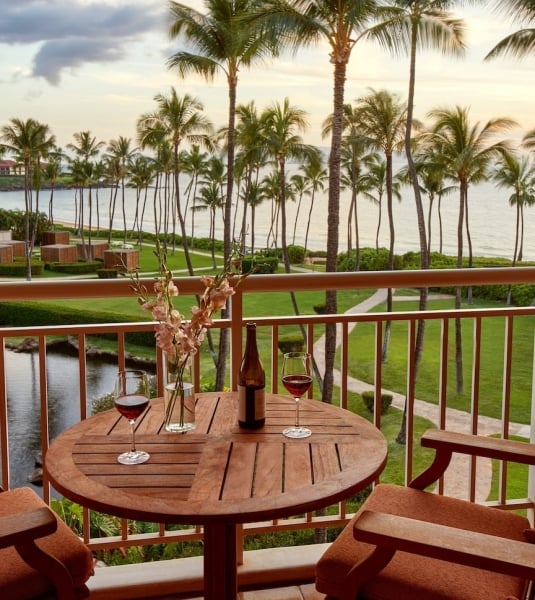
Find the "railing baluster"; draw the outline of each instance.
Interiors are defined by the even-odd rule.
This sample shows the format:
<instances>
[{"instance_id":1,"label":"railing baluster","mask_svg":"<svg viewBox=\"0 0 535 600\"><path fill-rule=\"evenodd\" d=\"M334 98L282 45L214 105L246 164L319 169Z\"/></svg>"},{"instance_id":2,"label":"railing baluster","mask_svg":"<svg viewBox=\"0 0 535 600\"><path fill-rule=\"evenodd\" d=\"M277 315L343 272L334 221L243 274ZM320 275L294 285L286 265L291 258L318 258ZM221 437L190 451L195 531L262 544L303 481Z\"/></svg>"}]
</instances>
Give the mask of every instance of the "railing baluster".
<instances>
[{"instance_id":1,"label":"railing baluster","mask_svg":"<svg viewBox=\"0 0 535 600\"><path fill-rule=\"evenodd\" d=\"M271 390L276 393L279 388L278 376L279 360L278 344L281 331L286 327L300 327L306 329L308 351L314 352L314 339L327 323L337 323L340 345L340 405L346 408L348 395L347 370L350 363L349 348L354 324L368 323L375 328L375 367L370 388L375 390L374 424L381 427L381 399L383 372L381 355L384 338L383 327L387 321L407 323L407 335L406 434L406 478L412 475L414 401L418 395L415 379L416 369L414 353L415 338L419 319L434 320L440 324L441 332L437 398L437 426L447 428L448 388L448 355L450 342L449 327L457 317L474 322L474 350L472 356L472 378L470 427L476 433L480 406L481 350L484 319L501 317L505 320L501 435L508 437L510 423L511 385L509 376L513 368L514 320L516 316L535 316L535 306L480 309L471 308L387 313L348 313L336 315L292 315L254 318L258 325L271 331L271 374ZM231 314L229 319L215 321L214 329L231 328L230 380L232 389L236 388L236 376L242 354L242 331L246 320L243 315L243 298L246 293L259 293L335 289L405 288L426 285L457 285L530 281L535 279L535 268L517 269L472 269L467 271L370 273L252 276L243 281L231 299ZM153 332L153 322L140 323L120 323L18 328L0 328L0 441L2 486L9 486L9 433L8 428L5 342L8 337L37 337L39 342L39 367L40 401L42 417L42 448L45 453L49 443L46 363L46 339L55 336L77 336L79 348L80 418L86 418L87 396L87 376L86 353L88 336L113 333L117 336L117 368L124 368L128 349L127 334L131 332ZM63 281L32 282L31 294L45 299L124 296L131 295L128 281ZM163 542L194 540L202 538L201 527L193 527L177 531L167 530L161 523L154 534L129 534L128 521L122 521L120 535L112 538L90 540L89 511L84 509L83 537L95 548L113 548ZM280 519L272 523L247 524L243 530L246 535L267 531L327 527L343 524L350 515L346 511L346 503L341 502L331 516L321 516L310 513L290 519ZM498 501L511 507L521 505L531 510L530 501L507 499L506 470L502 468ZM19 300L30 295L29 287L16 284L4 287L2 300ZM199 293L201 287L197 278L180 279L181 296ZM163 391L161 351L155 347L158 393ZM470 483L470 497L474 496L476 468L476 462L468 468L467 479ZM195 356L195 378L200 372L199 355ZM529 497L534 495L535 484L530 481ZM49 489L45 482L43 494L48 501ZM535 419L535 390L533 396L533 419ZM443 483L439 482L438 492L443 493ZM319 390L314 389L313 396L317 397Z\"/></svg>"}]
</instances>

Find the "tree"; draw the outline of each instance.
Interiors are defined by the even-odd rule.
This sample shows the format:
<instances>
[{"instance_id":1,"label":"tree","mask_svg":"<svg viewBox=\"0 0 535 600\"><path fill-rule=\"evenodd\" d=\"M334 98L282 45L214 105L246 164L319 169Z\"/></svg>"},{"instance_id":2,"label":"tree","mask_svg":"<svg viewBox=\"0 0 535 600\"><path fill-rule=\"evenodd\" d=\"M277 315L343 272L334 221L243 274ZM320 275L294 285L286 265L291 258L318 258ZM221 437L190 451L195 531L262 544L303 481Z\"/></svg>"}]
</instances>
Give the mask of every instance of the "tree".
<instances>
[{"instance_id":1,"label":"tree","mask_svg":"<svg viewBox=\"0 0 535 600\"><path fill-rule=\"evenodd\" d=\"M307 185L308 192L310 196L310 203L305 234L304 251L306 255L311 219L316 195L318 191L323 191L325 187L325 183L328 177L321 152L317 152L308 156L305 161L300 167Z\"/></svg>"},{"instance_id":2,"label":"tree","mask_svg":"<svg viewBox=\"0 0 535 600\"><path fill-rule=\"evenodd\" d=\"M515 241L513 254L512 265L514 267L518 261L522 261L522 254L524 230L524 205L533 204L535 197L535 168L529 158L525 156L519 157L515 154L511 152L504 152L497 163L492 177L500 188L512 188L513 192L509 198L510 205L515 207L516 211ZM511 285L508 292L507 303L509 305L511 301Z\"/></svg>"},{"instance_id":3,"label":"tree","mask_svg":"<svg viewBox=\"0 0 535 600\"><path fill-rule=\"evenodd\" d=\"M202 112L204 107L200 100L187 94L182 97L178 96L175 88L171 87L169 95L159 94L153 97L159 109L152 112L141 115L137 122L137 130L138 140L141 148L155 146L167 140L171 146L173 154L174 198L174 205L178 216L184 253L189 273L192 277L194 273L188 246L185 216L181 201L180 186L180 178L181 164L179 158L180 145L184 142L199 145L203 147L212 148L211 136L213 129L211 122ZM175 243L173 235L173 248Z\"/></svg>"},{"instance_id":4,"label":"tree","mask_svg":"<svg viewBox=\"0 0 535 600\"><path fill-rule=\"evenodd\" d=\"M277 173L279 180L278 190L279 194L278 201L281 217L281 241L283 260L286 272L290 272L290 265L287 247L286 194L288 184L286 176L286 163L288 159L304 160L308 156L317 154L317 149L304 143L297 133L305 131L308 125L305 111L296 107L291 106L288 98L285 98L283 104L275 103L265 110L260 118L263 124L263 139L269 155L273 157L277 168ZM297 306L294 306L297 315Z\"/></svg>"},{"instance_id":5,"label":"tree","mask_svg":"<svg viewBox=\"0 0 535 600\"><path fill-rule=\"evenodd\" d=\"M394 253L395 233L393 211L394 183L393 170L393 156L395 152L401 150L405 138L406 116L406 105L400 101L398 96L387 91L370 89L368 95L364 96L357 100L356 110L359 116L363 135L368 138L371 147L384 153L386 164L386 193L389 228L389 259L388 266L389 270L394 270ZM382 360L386 361L391 322L389 320L385 326ZM392 291L390 287L387 294L387 311L391 313L393 306Z\"/></svg>"},{"instance_id":6,"label":"tree","mask_svg":"<svg viewBox=\"0 0 535 600\"><path fill-rule=\"evenodd\" d=\"M48 125L39 122L31 118L24 121L18 118L14 118L9 120L9 124L2 127L0 138L3 150L12 153L15 157L24 167L24 187L25 217L24 222L26 249L26 280L31 281L31 260L37 234L39 207L39 201L38 188L35 197L35 204L33 195L35 175L39 174L41 160L47 157L49 152L55 147L55 136L51 133Z\"/></svg>"},{"instance_id":7,"label":"tree","mask_svg":"<svg viewBox=\"0 0 535 600\"><path fill-rule=\"evenodd\" d=\"M82 131L73 134L76 143L69 143L66 147L74 152L77 159L75 167L75 171L79 177L78 182L80 185L80 202L83 203L83 187L89 186L88 198L89 214L88 230L89 232L89 247L91 244L92 222L92 202L91 185L98 182L95 177L94 169L94 165L91 161L98 156L101 147L105 145L105 141L97 141L95 136L92 136L90 131ZM84 239L84 223L82 218L80 225L80 232L83 243ZM87 247L83 244L85 258L87 259ZM83 208L81 205L81 213L83 216Z\"/></svg>"},{"instance_id":8,"label":"tree","mask_svg":"<svg viewBox=\"0 0 535 600\"><path fill-rule=\"evenodd\" d=\"M278 54L279 38L275 30L265 25L261 17L264 3L258 0L204 0L205 13L174 1L170 2L171 22L169 32L172 39L182 36L191 51L181 50L172 55L168 60L168 67L176 71L182 79L191 73L200 75L210 82L220 71L227 78L229 99L228 112L227 141L227 178L225 212L224 248L225 259L229 258L232 252L232 241L230 233L232 199L233 195L235 139L235 121L238 75L240 69L251 66L269 56Z\"/></svg>"},{"instance_id":9,"label":"tree","mask_svg":"<svg viewBox=\"0 0 535 600\"><path fill-rule=\"evenodd\" d=\"M132 140L123 136L119 136L119 138L111 140L106 149L110 153L112 160L116 160L115 164L118 169L118 180L121 185L121 202L123 221L123 241L126 245L127 239L127 229L125 203L125 192L126 178L128 174L129 163L135 156L137 149L131 147Z\"/></svg>"},{"instance_id":10,"label":"tree","mask_svg":"<svg viewBox=\"0 0 535 600\"><path fill-rule=\"evenodd\" d=\"M532 53L535 48L535 28L531 27L525 27L507 36L503 39L486 55L485 60L493 59L502 56L512 56L520 58L524 57ZM514 21L528 25L535 24L535 3L531 0L497 0L495 4L509 17L512 17Z\"/></svg>"},{"instance_id":11,"label":"tree","mask_svg":"<svg viewBox=\"0 0 535 600\"><path fill-rule=\"evenodd\" d=\"M51 227L54 227L53 203L55 187L58 179L61 174L61 164L64 157L63 151L59 148L55 148L49 152L47 161L43 169L43 175L50 185L50 193L48 209L48 219Z\"/></svg>"},{"instance_id":12,"label":"tree","mask_svg":"<svg viewBox=\"0 0 535 600\"><path fill-rule=\"evenodd\" d=\"M471 125L469 121L469 110L458 106L453 109L439 108L432 110L428 115L433 121L430 132L422 134L424 141L432 144L449 177L456 181L459 187L459 208L457 230L457 268L463 268L463 236L467 211L469 183L481 181L486 176L492 159L499 159L504 151L509 150L509 145L505 140L496 139L496 135L517 124L509 118L493 118L482 126L478 123ZM458 395L463 392L462 334L460 319L455 319L455 332L456 348L455 352L456 372L456 387ZM461 309L461 287L456 287L455 308Z\"/></svg>"},{"instance_id":13,"label":"tree","mask_svg":"<svg viewBox=\"0 0 535 600\"><path fill-rule=\"evenodd\" d=\"M455 3L449 0L395 0L395 4L399 7L399 13L393 18L393 24L397 31L393 36L387 35L382 43L396 52L402 50L409 53L409 78L405 137L404 144L409 173L414 195L418 226L420 250L420 264L422 269L429 269L429 247L426 237L425 221L417 171L412 152L412 138L416 74L416 60L418 47L428 46L455 55L462 55L464 47L462 21L453 18L446 10ZM416 380L423 349L425 330L425 320L419 320L414 348L415 362L415 380ZM428 289L422 287L420 291L419 310L423 311L427 309ZM396 441L401 443L405 442L405 409L401 430ZM385 28L387 34L390 28Z\"/></svg>"},{"instance_id":14,"label":"tree","mask_svg":"<svg viewBox=\"0 0 535 600\"><path fill-rule=\"evenodd\" d=\"M227 180L224 213L224 261L230 259L233 248L233 241L231 237L231 214L233 195L235 151L235 128L238 76L240 69L249 67L269 56L277 55L280 42L278 32L273 28L265 25L262 15L265 2L258 0L204 0L206 14L172 0L170 6L172 21L169 32L172 39L182 35L191 51L178 51L169 58L168 65L183 78L192 73L201 75L208 81L212 81L216 73L221 73L226 77L228 86L227 166ZM229 333L227 329L222 329L220 334L219 357L217 362L216 389L223 389L225 377L226 358L229 350ZM228 304L222 312L222 317L227 316Z\"/></svg>"},{"instance_id":15,"label":"tree","mask_svg":"<svg viewBox=\"0 0 535 600\"><path fill-rule=\"evenodd\" d=\"M374 0L357 1L353 0L339 0L335 2L331 0L274 0L266 3L271 6L271 16L283 36L296 48L323 40L327 43L330 49L329 59L333 67L333 101L331 142L329 158L329 181L327 235L326 270L332 272L336 271L337 265L339 238L339 217L342 138L344 119L344 96L347 67L353 49L360 39L379 39L380 26L373 27L374 23L380 22L390 15L389 8ZM325 371L323 383L322 401L332 402L334 358L336 349L336 327L328 323L325 334ZM337 313L337 300L335 290L326 290L326 313Z\"/></svg>"},{"instance_id":16,"label":"tree","mask_svg":"<svg viewBox=\"0 0 535 600\"><path fill-rule=\"evenodd\" d=\"M236 130L236 145L237 149L235 165L236 170L242 174L242 191L239 196L242 200L243 208L241 227L240 231L241 251L244 252L247 238L247 221L248 209L251 208L251 226L250 230L251 242L251 247L254 251L254 209L265 197L259 193L260 188L259 181L261 168L267 164L267 151L264 144L262 144L263 126L261 118L253 101L246 105L239 105L236 110L237 119Z\"/></svg>"},{"instance_id":17,"label":"tree","mask_svg":"<svg viewBox=\"0 0 535 600\"><path fill-rule=\"evenodd\" d=\"M180 154L179 159L182 171L190 176L190 180L185 189L186 198L185 209L185 214L187 214L191 200L191 248L194 249L195 233L195 214L198 178L203 175L207 167L208 155L206 152L201 152L199 144L193 144L189 151L184 150Z\"/></svg>"}]
</instances>

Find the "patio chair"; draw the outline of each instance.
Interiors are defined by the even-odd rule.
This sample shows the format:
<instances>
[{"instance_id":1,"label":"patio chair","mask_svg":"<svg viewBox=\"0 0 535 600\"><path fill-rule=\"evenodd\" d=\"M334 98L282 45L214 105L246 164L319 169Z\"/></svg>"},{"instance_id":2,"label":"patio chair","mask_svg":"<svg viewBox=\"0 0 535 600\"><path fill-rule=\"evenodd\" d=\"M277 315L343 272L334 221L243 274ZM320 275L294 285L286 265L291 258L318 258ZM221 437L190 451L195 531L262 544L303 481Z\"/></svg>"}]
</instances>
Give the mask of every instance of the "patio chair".
<instances>
[{"instance_id":1,"label":"patio chair","mask_svg":"<svg viewBox=\"0 0 535 600\"><path fill-rule=\"evenodd\" d=\"M0 597L11 600L27 600L31 599L48 600L73 600L87 597L90 593L85 583L93 572L93 561L92 554L86 546L49 508L35 492L27 486L6 491L0 489Z\"/></svg>"},{"instance_id":2,"label":"patio chair","mask_svg":"<svg viewBox=\"0 0 535 600\"><path fill-rule=\"evenodd\" d=\"M512 600L531 598L531 580L535 579L535 544L535 532L526 518L515 513L440 495L424 490L443 474L454 452L535 465L535 445L512 441L429 429L422 438L422 446L436 449L432 465L406 487L387 484L378 484L357 513L323 555L316 566L316 589L329 597L344 600Z\"/></svg>"}]
</instances>

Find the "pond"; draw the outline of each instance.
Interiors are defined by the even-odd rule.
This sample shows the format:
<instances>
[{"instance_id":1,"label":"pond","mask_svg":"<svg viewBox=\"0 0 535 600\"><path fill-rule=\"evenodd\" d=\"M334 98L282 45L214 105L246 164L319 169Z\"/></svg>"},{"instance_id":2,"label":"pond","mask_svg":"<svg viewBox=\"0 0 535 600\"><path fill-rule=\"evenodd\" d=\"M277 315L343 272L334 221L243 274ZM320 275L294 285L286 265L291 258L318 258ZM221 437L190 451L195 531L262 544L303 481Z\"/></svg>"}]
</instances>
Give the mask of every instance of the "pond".
<instances>
[{"instance_id":1,"label":"pond","mask_svg":"<svg viewBox=\"0 0 535 600\"><path fill-rule=\"evenodd\" d=\"M16 352L6 349L5 360L7 380L8 427L10 460L10 487L29 485L28 477L34 472L36 459L40 458L40 434L39 358L37 352ZM49 392L49 422L50 438L53 439L64 430L80 420L79 405L79 367L77 357L69 356L64 353L48 349L46 374ZM97 357L87 356L87 413L91 414L93 401L112 392L117 365Z\"/></svg>"}]
</instances>

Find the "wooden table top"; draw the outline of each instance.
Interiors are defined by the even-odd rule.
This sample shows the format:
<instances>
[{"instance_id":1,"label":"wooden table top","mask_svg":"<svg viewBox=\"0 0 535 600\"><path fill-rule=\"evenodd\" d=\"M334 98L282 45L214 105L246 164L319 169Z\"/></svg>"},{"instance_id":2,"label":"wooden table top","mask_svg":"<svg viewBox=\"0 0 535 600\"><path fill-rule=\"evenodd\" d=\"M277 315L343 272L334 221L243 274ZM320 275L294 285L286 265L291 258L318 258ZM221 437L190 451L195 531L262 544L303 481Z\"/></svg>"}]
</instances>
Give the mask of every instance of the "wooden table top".
<instances>
[{"instance_id":1,"label":"wooden table top","mask_svg":"<svg viewBox=\"0 0 535 600\"><path fill-rule=\"evenodd\" d=\"M295 405L291 396L266 394L266 426L253 432L241 429L237 425L237 395L233 393L204 393L197 396L195 430L184 434L168 433L162 428L163 404L161 399L152 400L147 410L137 422L136 446L150 452L150 461L140 465L122 465L117 462L117 455L130 447L129 423L114 410L104 412L79 423L62 433L51 445L45 457L45 470L54 488L70 499L92 509L117 516L154 522L202 524L220 522L243 523L294 515L332 504L355 493L373 481L384 468L388 445L379 430L363 418L348 411L318 401L303 399L301 403L301 422L313 430L312 436L299 440L286 439L281 433L283 427L293 423Z\"/></svg>"}]
</instances>

